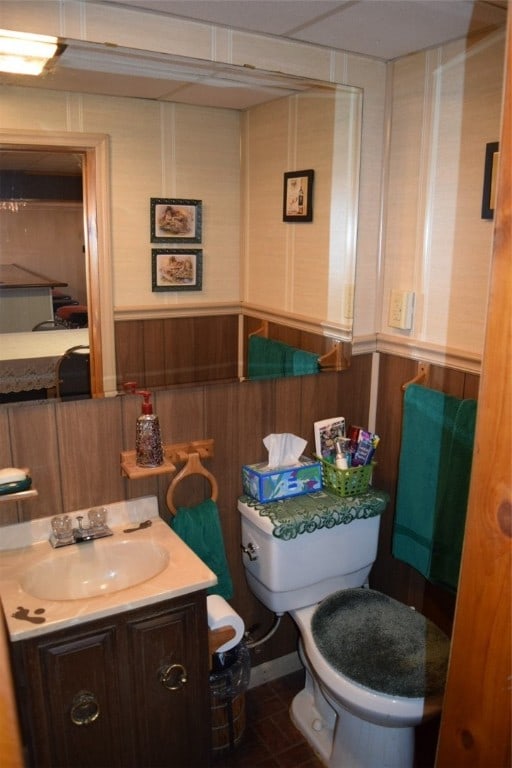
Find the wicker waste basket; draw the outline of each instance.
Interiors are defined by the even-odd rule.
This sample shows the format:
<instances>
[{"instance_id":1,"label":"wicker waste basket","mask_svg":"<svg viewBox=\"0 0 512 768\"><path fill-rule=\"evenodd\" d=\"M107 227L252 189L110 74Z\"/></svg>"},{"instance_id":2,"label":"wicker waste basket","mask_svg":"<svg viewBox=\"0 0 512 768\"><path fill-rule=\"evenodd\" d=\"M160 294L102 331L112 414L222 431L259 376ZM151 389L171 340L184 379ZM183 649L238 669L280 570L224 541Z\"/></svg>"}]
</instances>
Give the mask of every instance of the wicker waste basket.
<instances>
[{"instance_id":1,"label":"wicker waste basket","mask_svg":"<svg viewBox=\"0 0 512 768\"><path fill-rule=\"evenodd\" d=\"M245 728L245 692L248 686L250 677L250 655L245 643L241 643L226 653L216 653L213 657L213 667L209 677L210 685L211 715L212 727L212 754L216 756L232 750L239 744L243 736Z\"/></svg>"}]
</instances>

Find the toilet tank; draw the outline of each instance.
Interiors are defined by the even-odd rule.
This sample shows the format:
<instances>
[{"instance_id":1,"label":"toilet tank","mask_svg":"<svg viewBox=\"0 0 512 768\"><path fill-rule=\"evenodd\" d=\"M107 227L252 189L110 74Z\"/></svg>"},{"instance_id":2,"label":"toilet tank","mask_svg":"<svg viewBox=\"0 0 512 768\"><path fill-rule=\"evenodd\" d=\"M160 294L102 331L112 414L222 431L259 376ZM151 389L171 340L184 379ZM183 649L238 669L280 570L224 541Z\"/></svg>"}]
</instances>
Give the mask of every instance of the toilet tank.
<instances>
[{"instance_id":1,"label":"toilet tank","mask_svg":"<svg viewBox=\"0 0 512 768\"><path fill-rule=\"evenodd\" d=\"M361 586L365 584L376 557L380 522L380 514L367 518L355 519L351 522L300 534L295 539L285 540L273 536L273 524L268 517L262 517L256 509L239 500L238 509L241 515L241 527L243 558L247 580L251 590L266 607L276 613L282 613L317 603L336 590Z\"/></svg>"}]
</instances>

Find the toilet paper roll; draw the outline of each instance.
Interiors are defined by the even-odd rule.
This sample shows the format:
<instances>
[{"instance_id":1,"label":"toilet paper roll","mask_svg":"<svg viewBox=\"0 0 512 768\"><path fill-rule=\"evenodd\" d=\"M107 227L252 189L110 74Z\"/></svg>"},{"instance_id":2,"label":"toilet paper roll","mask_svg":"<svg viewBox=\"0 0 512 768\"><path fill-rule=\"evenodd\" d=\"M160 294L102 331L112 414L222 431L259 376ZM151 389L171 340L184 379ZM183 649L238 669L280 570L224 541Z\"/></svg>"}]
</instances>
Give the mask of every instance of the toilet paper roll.
<instances>
[{"instance_id":1,"label":"toilet paper roll","mask_svg":"<svg viewBox=\"0 0 512 768\"><path fill-rule=\"evenodd\" d=\"M243 620L221 595L207 595L207 607L208 625L211 630L218 629L222 627L231 626L235 629L235 636L217 649L217 653L225 652L235 647L243 638L245 627Z\"/></svg>"}]
</instances>

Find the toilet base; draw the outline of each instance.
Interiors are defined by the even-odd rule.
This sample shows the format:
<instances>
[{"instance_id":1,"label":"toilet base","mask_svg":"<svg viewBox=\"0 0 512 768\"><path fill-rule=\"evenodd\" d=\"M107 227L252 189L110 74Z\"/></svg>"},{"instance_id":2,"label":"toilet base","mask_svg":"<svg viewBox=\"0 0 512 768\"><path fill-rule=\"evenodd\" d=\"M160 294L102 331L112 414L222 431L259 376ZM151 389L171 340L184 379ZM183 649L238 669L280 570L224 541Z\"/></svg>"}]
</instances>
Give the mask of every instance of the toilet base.
<instances>
[{"instance_id":1,"label":"toilet base","mask_svg":"<svg viewBox=\"0 0 512 768\"><path fill-rule=\"evenodd\" d=\"M312 749L322 762L329 767L329 760L332 749L333 735L333 727L335 718L335 714L333 711L333 724L331 725L324 719L316 708L314 702L314 698L305 688L293 698L290 710L291 720L305 738Z\"/></svg>"},{"instance_id":2,"label":"toilet base","mask_svg":"<svg viewBox=\"0 0 512 768\"><path fill-rule=\"evenodd\" d=\"M339 714L335 713L325 699L325 706L318 707L312 686L307 686L294 697L290 712L292 721L327 768L412 768L414 760L414 751L415 731L414 727L392 728L371 723L353 715L338 704Z\"/></svg>"}]
</instances>

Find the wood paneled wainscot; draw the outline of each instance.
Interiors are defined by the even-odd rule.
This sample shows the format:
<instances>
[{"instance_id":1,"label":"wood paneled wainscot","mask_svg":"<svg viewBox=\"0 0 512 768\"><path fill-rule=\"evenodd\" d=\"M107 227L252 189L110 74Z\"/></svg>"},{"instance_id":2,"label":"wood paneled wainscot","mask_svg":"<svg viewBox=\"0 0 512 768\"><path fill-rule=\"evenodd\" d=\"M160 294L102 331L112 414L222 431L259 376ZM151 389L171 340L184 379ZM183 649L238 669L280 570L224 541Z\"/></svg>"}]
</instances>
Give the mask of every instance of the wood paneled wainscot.
<instances>
[{"instance_id":1,"label":"wood paneled wainscot","mask_svg":"<svg viewBox=\"0 0 512 768\"><path fill-rule=\"evenodd\" d=\"M123 391L123 384L128 381L136 381L138 386L146 388L217 381L227 381L236 379L238 372L238 315L221 315L215 316L184 317L115 321L115 334L117 385L119 391Z\"/></svg>"}]
</instances>

